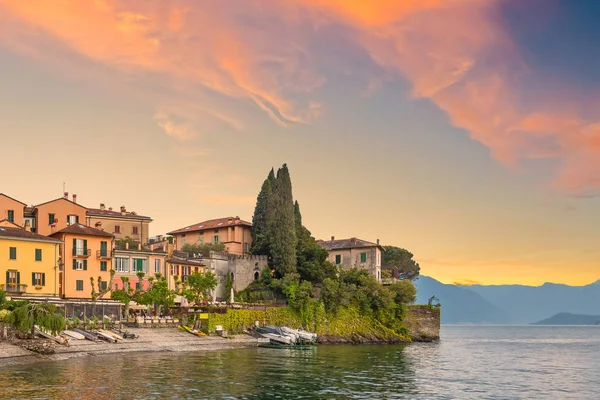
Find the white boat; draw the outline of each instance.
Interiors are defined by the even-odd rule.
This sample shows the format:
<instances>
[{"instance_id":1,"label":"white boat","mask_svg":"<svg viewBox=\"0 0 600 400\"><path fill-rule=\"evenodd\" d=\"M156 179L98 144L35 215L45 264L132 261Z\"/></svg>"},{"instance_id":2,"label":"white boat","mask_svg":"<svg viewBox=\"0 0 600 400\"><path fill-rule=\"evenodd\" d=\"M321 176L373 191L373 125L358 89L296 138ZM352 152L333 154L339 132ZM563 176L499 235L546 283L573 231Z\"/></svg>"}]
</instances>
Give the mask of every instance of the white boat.
<instances>
[{"instance_id":1,"label":"white boat","mask_svg":"<svg viewBox=\"0 0 600 400\"><path fill-rule=\"evenodd\" d=\"M40 330L38 326L35 326L35 330L34 331L37 336L55 341L57 343L63 345L68 345L68 341L67 339L60 336L54 336L45 332L41 330Z\"/></svg>"},{"instance_id":2,"label":"white boat","mask_svg":"<svg viewBox=\"0 0 600 400\"><path fill-rule=\"evenodd\" d=\"M293 334L304 341L312 342L316 342L317 340L317 335L313 333L298 329L294 329L286 327L282 327L281 330L284 334Z\"/></svg>"},{"instance_id":3,"label":"white boat","mask_svg":"<svg viewBox=\"0 0 600 400\"><path fill-rule=\"evenodd\" d=\"M110 335L97 331L96 334L99 338L110 342L115 343L117 342L117 339L114 337Z\"/></svg>"},{"instance_id":4,"label":"white boat","mask_svg":"<svg viewBox=\"0 0 600 400\"><path fill-rule=\"evenodd\" d=\"M85 336L84 336L81 334L70 330L66 330L62 332L62 333L70 338L78 340L85 340Z\"/></svg>"},{"instance_id":5,"label":"white boat","mask_svg":"<svg viewBox=\"0 0 600 400\"><path fill-rule=\"evenodd\" d=\"M284 336L272 333L261 333L262 336L269 339L272 343L290 345L295 343L293 337L289 336Z\"/></svg>"}]
</instances>

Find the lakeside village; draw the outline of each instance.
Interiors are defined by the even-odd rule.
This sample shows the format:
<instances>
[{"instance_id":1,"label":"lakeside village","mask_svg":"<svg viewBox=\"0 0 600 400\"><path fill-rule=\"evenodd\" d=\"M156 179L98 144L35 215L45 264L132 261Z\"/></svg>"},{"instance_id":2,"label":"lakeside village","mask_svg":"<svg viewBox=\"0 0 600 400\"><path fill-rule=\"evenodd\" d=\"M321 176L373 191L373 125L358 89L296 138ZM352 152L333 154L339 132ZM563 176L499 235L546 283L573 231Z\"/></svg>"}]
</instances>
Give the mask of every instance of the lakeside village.
<instances>
[{"instance_id":1,"label":"lakeside village","mask_svg":"<svg viewBox=\"0 0 600 400\"><path fill-rule=\"evenodd\" d=\"M345 239L315 240L303 225L298 202L293 201L289 172L285 165L276 173L272 170L258 195L253 224L236 216L205 220L153 237L149 236L152 218L129 210L124 205L116 210L101 203L96 209L78 203L76 193L31 206L6 194L0 194L0 262L0 335L38 352L53 352L55 345L45 345L42 351L31 337L43 337L50 343L71 344L78 339L117 341L142 336L151 329L157 341L168 337L175 341L193 334L196 339L214 337L240 339L240 333L250 339L239 343L268 346L305 346L320 342L407 342L413 340L436 340L439 336L439 308L432 306L412 306L416 293L411 280L418 276L418 266L406 250L389 247L393 265L383 265L386 253L378 239L372 242L356 238Z\"/></svg>"}]
</instances>

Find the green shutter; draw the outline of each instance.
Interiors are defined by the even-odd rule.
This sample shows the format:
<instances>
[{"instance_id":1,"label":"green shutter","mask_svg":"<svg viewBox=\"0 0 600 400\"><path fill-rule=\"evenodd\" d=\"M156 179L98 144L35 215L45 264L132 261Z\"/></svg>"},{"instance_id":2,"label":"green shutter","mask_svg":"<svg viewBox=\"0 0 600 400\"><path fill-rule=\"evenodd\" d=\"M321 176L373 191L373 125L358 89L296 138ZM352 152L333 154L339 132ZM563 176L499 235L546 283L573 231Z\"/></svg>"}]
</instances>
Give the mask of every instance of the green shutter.
<instances>
[{"instance_id":1,"label":"green shutter","mask_svg":"<svg viewBox=\"0 0 600 400\"><path fill-rule=\"evenodd\" d=\"M17 286L21 285L20 284L20 272L17 271L16 282Z\"/></svg>"},{"instance_id":2,"label":"green shutter","mask_svg":"<svg viewBox=\"0 0 600 400\"><path fill-rule=\"evenodd\" d=\"M35 249L35 260L38 261L42 261L42 249Z\"/></svg>"},{"instance_id":3,"label":"green shutter","mask_svg":"<svg viewBox=\"0 0 600 400\"><path fill-rule=\"evenodd\" d=\"M74 258L73 260L73 270L76 270L77 268L77 262Z\"/></svg>"},{"instance_id":4,"label":"green shutter","mask_svg":"<svg viewBox=\"0 0 600 400\"><path fill-rule=\"evenodd\" d=\"M100 270L104 272L107 271L107 262L105 261L101 261L100 266Z\"/></svg>"},{"instance_id":5,"label":"green shutter","mask_svg":"<svg viewBox=\"0 0 600 400\"><path fill-rule=\"evenodd\" d=\"M341 264L341 255L336 255L335 258L336 264Z\"/></svg>"},{"instance_id":6,"label":"green shutter","mask_svg":"<svg viewBox=\"0 0 600 400\"><path fill-rule=\"evenodd\" d=\"M43 273L41 274L42 278L42 286L45 286L45 273Z\"/></svg>"},{"instance_id":7,"label":"green shutter","mask_svg":"<svg viewBox=\"0 0 600 400\"><path fill-rule=\"evenodd\" d=\"M7 286L10 280L10 272L8 271L6 271L6 284Z\"/></svg>"},{"instance_id":8,"label":"green shutter","mask_svg":"<svg viewBox=\"0 0 600 400\"><path fill-rule=\"evenodd\" d=\"M48 214L49 218L49 225L50 225L54 224L55 216L55 214Z\"/></svg>"},{"instance_id":9,"label":"green shutter","mask_svg":"<svg viewBox=\"0 0 600 400\"><path fill-rule=\"evenodd\" d=\"M35 286L35 272L33 272L32 275L32 286Z\"/></svg>"},{"instance_id":10,"label":"green shutter","mask_svg":"<svg viewBox=\"0 0 600 400\"><path fill-rule=\"evenodd\" d=\"M73 239L73 255L77 254L76 253L77 243L77 239Z\"/></svg>"},{"instance_id":11,"label":"green shutter","mask_svg":"<svg viewBox=\"0 0 600 400\"><path fill-rule=\"evenodd\" d=\"M367 253L363 253L365 252L361 253L361 262L364 263L367 261Z\"/></svg>"},{"instance_id":12,"label":"green shutter","mask_svg":"<svg viewBox=\"0 0 600 400\"><path fill-rule=\"evenodd\" d=\"M83 240L83 247L84 255L87 255L87 240Z\"/></svg>"},{"instance_id":13,"label":"green shutter","mask_svg":"<svg viewBox=\"0 0 600 400\"><path fill-rule=\"evenodd\" d=\"M17 251L16 247L10 247L10 259L12 260L16 260L17 256Z\"/></svg>"},{"instance_id":14,"label":"green shutter","mask_svg":"<svg viewBox=\"0 0 600 400\"><path fill-rule=\"evenodd\" d=\"M87 270L87 260L83 260L83 270Z\"/></svg>"}]
</instances>

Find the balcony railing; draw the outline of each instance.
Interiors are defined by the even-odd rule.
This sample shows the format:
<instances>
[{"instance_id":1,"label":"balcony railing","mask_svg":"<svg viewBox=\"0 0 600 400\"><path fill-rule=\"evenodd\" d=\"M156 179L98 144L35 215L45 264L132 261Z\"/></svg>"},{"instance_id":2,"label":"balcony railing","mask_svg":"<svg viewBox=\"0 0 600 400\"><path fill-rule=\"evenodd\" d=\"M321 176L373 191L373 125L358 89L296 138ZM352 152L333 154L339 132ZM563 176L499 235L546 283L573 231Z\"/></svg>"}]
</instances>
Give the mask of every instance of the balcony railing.
<instances>
[{"instance_id":1,"label":"balcony railing","mask_svg":"<svg viewBox=\"0 0 600 400\"><path fill-rule=\"evenodd\" d=\"M97 250L97 258L100 259L111 259L112 257L112 251L110 250Z\"/></svg>"},{"instance_id":2,"label":"balcony railing","mask_svg":"<svg viewBox=\"0 0 600 400\"><path fill-rule=\"evenodd\" d=\"M4 290L8 293L12 294L19 293L25 293L26 291L27 285L25 284L19 284L9 283L5 285L4 286Z\"/></svg>"},{"instance_id":3,"label":"balcony railing","mask_svg":"<svg viewBox=\"0 0 600 400\"><path fill-rule=\"evenodd\" d=\"M86 258L90 257L91 253L91 250L89 249L77 248L73 248L72 251L72 255L75 257L81 257Z\"/></svg>"}]
</instances>

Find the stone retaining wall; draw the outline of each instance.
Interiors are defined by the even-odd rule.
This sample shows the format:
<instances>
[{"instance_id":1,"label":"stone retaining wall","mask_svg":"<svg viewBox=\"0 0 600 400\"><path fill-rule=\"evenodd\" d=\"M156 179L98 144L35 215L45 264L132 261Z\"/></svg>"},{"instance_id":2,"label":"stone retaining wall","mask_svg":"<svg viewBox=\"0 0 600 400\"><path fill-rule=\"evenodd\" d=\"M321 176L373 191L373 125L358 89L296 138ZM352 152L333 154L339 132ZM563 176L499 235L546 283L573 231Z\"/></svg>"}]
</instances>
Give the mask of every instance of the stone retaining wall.
<instances>
[{"instance_id":1,"label":"stone retaining wall","mask_svg":"<svg viewBox=\"0 0 600 400\"><path fill-rule=\"evenodd\" d=\"M440 336L440 308L436 308L425 305L413 305L408 306L407 313L403 323L410 333L411 339L414 342L429 342L439 340Z\"/></svg>"}]
</instances>

